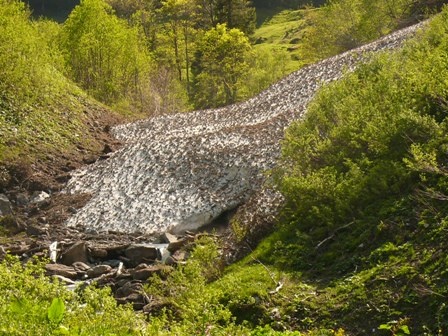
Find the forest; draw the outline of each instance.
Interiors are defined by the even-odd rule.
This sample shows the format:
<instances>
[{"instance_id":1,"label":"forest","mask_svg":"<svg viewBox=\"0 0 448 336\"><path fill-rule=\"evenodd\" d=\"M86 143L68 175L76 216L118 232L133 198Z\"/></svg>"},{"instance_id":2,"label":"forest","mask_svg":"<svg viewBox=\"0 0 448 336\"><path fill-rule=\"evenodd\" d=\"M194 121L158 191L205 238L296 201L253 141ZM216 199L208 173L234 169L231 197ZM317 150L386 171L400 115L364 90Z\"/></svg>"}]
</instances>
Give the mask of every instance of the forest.
<instances>
[{"instance_id":1,"label":"forest","mask_svg":"<svg viewBox=\"0 0 448 336\"><path fill-rule=\"evenodd\" d=\"M362 45L398 29L430 18L425 27L399 51L379 54L342 79L323 87L310 105L305 118L292 124L286 131L278 166L267 174L286 201L278 220L267 227L243 227L236 216L231 223L235 245L257 241L251 251L225 267L221 251L225 242L207 236L196 242L186 263L165 274L158 275L143 289L160 303L160 309L148 316L134 312L129 305L118 305L108 289L91 287L69 292L61 282L46 277L42 261L35 258L26 264L0 250L0 335L10 335L438 335L448 334L448 259L446 255L448 236L448 128L448 9L438 0L333 0L325 1L211 0L83 0L75 2L0 0L0 193L23 181L13 179L14 172L47 162L56 156L72 156L86 148L102 146L87 129L105 118L126 122L162 115L219 107L240 102L252 97L292 71ZM10 239L25 239L8 231L9 216L0 216L0 245ZM289 27L278 36L278 25Z\"/></svg>"}]
</instances>

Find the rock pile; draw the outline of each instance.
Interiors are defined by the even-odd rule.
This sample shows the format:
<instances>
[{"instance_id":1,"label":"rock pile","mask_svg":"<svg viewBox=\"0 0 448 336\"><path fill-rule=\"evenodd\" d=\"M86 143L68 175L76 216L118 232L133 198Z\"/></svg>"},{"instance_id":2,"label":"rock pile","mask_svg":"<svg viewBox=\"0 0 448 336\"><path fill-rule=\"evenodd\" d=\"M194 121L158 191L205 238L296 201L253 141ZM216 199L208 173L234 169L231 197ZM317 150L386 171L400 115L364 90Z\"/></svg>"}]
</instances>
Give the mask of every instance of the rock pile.
<instances>
[{"instance_id":1,"label":"rock pile","mask_svg":"<svg viewBox=\"0 0 448 336\"><path fill-rule=\"evenodd\" d=\"M81 288L93 282L100 287L107 286L111 288L114 296L119 304L131 303L135 310L143 310L148 313L155 308L156 303L149 299L144 290L144 285L149 282L154 274L164 277L171 271L176 264L184 262L188 256L190 248L199 235L189 234L179 237L166 233L156 239L157 243L149 242L156 238L147 236L136 237L115 235L105 236L101 239L97 236L90 240L88 236L81 237L76 241L69 240L55 241L50 244L43 244L41 239L38 244L30 238L22 241L18 246L8 246L7 250L10 254L18 256L24 261L33 256L39 256L50 257L51 262L45 265L45 270L47 275L58 279L71 289ZM0 249L0 261L4 251Z\"/></svg>"},{"instance_id":2,"label":"rock pile","mask_svg":"<svg viewBox=\"0 0 448 336\"><path fill-rule=\"evenodd\" d=\"M359 62L369 58L370 53L399 47L405 39L412 35L421 25L417 25L394 33L373 43L304 68L288 76L250 100L222 108L163 116L113 128L113 134L125 144L121 149L111 154L107 158L74 173L66 188L67 193L88 193L92 195L90 201L67 221L68 226L83 226L100 232L110 230L125 232L162 232L168 230L178 233L197 228L210 222L224 212L245 203L261 186L264 179L263 172L274 166L280 152L280 143L285 129L292 121L302 118L310 101L320 86L343 77L344 72L353 70ZM273 198L269 196L254 203L263 214L269 209Z\"/></svg>"}]
</instances>

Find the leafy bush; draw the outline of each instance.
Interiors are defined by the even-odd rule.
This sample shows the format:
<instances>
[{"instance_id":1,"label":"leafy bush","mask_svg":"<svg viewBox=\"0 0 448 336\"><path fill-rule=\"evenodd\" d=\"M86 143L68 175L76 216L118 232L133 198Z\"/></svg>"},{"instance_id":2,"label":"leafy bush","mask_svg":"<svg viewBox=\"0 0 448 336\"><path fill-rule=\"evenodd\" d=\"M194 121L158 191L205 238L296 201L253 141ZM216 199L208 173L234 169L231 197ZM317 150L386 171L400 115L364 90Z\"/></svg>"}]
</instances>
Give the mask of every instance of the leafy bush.
<instances>
[{"instance_id":1,"label":"leafy bush","mask_svg":"<svg viewBox=\"0 0 448 336\"><path fill-rule=\"evenodd\" d=\"M146 335L146 324L142 316L134 313L131 307L117 305L109 290L105 289L101 290L91 287L73 292L68 291L63 284L57 280L53 281L44 275L43 264L36 260L30 260L25 266L16 258L8 256L0 263L0 289L2 293L0 300L0 314L2 318L0 322L0 334L6 335Z\"/></svg>"}]
</instances>

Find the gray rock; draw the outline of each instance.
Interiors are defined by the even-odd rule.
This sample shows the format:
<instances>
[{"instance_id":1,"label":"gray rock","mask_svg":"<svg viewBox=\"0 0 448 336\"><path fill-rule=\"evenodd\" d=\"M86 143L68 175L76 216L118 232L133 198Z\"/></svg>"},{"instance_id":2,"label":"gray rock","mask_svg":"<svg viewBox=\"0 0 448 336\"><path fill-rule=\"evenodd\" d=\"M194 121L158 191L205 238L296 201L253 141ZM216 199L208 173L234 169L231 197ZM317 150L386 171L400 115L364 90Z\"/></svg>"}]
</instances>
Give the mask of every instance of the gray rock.
<instances>
[{"instance_id":1,"label":"gray rock","mask_svg":"<svg viewBox=\"0 0 448 336\"><path fill-rule=\"evenodd\" d=\"M129 302L143 302L143 296L139 293L132 293L126 297L126 301Z\"/></svg>"},{"instance_id":2,"label":"gray rock","mask_svg":"<svg viewBox=\"0 0 448 336\"><path fill-rule=\"evenodd\" d=\"M3 194L0 194L0 216L4 216L8 215L12 213L11 203L7 196Z\"/></svg>"},{"instance_id":3,"label":"gray rock","mask_svg":"<svg viewBox=\"0 0 448 336\"><path fill-rule=\"evenodd\" d=\"M126 297L134 293L139 293L141 292L143 288L141 283L139 282L130 281L126 281L123 286L122 286L116 291L115 295L116 299L118 297Z\"/></svg>"},{"instance_id":4,"label":"gray rock","mask_svg":"<svg viewBox=\"0 0 448 336\"><path fill-rule=\"evenodd\" d=\"M138 265L133 269L135 270L139 270L144 269L149 267L148 264L144 263L142 263Z\"/></svg>"},{"instance_id":5,"label":"gray rock","mask_svg":"<svg viewBox=\"0 0 448 336\"><path fill-rule=\"evenodd\" d=\"M159 274L162 272L162 268L158 265L152 265L150 266L146 265L143 267L138 267L131 271L131 275L133 276L133 279L138 280L144 281L146 280L155 274Z\"/></svg>"},{"instance_id":6,"label":"gray rock","mask_svg":"<svg viewBox=\"0 0 448 336\"><path fill-rule=\"evenodd\" d=\"M166 232L162 234L161 238L162 242L167 243L167 244L174 243L178 241L178 238L174 235L168 232Z\"/></svg>"},{"instance_id":7,"label":"gray rock","mask_svg":"<svg viewBox=\"0 0 448 336\"><path fill-rule=\"evenodd\" d=\"M172 256L173 259L177 262L182 262L186 260L187 258L187 253L184 251L176 251Z\"/></svg>"},{"instance_id":8,"label":"gray rock","mask_svg":"<svg viewBox=\"0 0 448 336\"><path fill-rule=\"evenodd\" d=\"M58 275L71 279L76 279L77 277L77 273L75 269L73 267L60 264L47 264L45 267L46 271L51 275Z\"/></svg>"},{"instance_id":9,"label":"gray rock","mask_svg":"<svg viewBox=\"0 0 448 336\"><path fill-rule=\"evenodd\" d=\"M47 193L43 191L36 191L32 194L31 201L29 202L34 203L38 203L42 202L50 197L51 196Z\"/></svg>"},{"instance_id":10,"label":"gray rock","mask_svg":"<svg viewBox=\"0 0 448 336\"><path fill-rule=\"evenodd\" d=\"M169 252L173 253L180 249L188 243L189 239L188 239L185 237L176 241L171 242L168 246L167 249Z\"/></svg>"},{"instance_id":11,"label":"gray rock","mask_svg":"<svg viewBox=\"0 0 448 336\"><path fill-rule=\"evenodd\" d=\"M87 270L87 274L89 278L94 278L110 272L112 269L112 267L108 265L97 265Z\"/></svg>"},{"instance_id":12,"label":"gray rock","mask_svg":"<svg viewBox=\"0 0 448 336\"><path fill-rule=\"evenodd\" d=\"M88 256L86 243L82 241L79 241L74 244L63 253L62 257L61 262L66 265L71 265L77 262L87 263L88 261Z\"/></svg>"},{"instance_id":13,"label":"gray rock","mask_svg":"<svg viewBox=\"0 0 448 336\"><path fill-rule=\"evenodd\" d=\"M93 258L97 258L102 259L107 258L108 254L108 253L106 249L96 248L92 248L90 252L90 254Z\"/></svg>"},{"instance_id":14,"label":"gray rock","mask_svg":"<svg viewBox=\"0 0 448 336\"><path fill-rule=\"evenodd\" d=\"M177 263L177 259L176 261L172 256L170 256L166 258L165 263L167 265L175 265Z\"/></svg>"},{"instance_id":15,"label":"gray rock","mask_svg":"<svg viewBox=\"0 0 448 336\"><path fill-rule=\"evenodd\" d=\"M24 206L28 204L30 200L28 195L25 193L18 193L16 197L16 204L19 206Z\"/></svg>"},{"instance_id":16,"label":"gray rock","mask_svg":"<svg viewBox=\"0 0 448 336\"><path fill-rule=\"evenodd\" d=\"M39 236L44 235L47 233L47 229L46 228L36 224L31 224L26 227L26 233L31 236Z\"/></svg>"},{"instance_id":17,"label":"gray rock","mask_svg":"<svg viewBox=\"0 0 448 336\"><path fill-rule=\"evenodd\" d=\"M133 262L133 263L138 264L145 261L153 261L157 259L159 255L158 249L156 247L144 245L142 244L131 244L125 251L125 256Z\"/></svg>"},{"instance_id":18,"label":"gray rock","mask_svg":"<svg viewBox=\"0 0 448 336\"><path fill-rule=\"evenodd\" d=\"M76 271L80 271L84 272L88 271L91 267L87 264L83 262L79 261L75 262L72 265Z\"/></svg>"},{"instance_id":19,"label":"gray rock","mask_svg":"<svg viewBox=\"0 0 448 336\"><path fill-rule=\"evenodd\" d=\"M108 265L112 267L113 268L114 268L118 267L121 262L121 261L116 259L112 259L110 260L106 260L101 263L107 265Z\"/></svg>"}]
</instances>

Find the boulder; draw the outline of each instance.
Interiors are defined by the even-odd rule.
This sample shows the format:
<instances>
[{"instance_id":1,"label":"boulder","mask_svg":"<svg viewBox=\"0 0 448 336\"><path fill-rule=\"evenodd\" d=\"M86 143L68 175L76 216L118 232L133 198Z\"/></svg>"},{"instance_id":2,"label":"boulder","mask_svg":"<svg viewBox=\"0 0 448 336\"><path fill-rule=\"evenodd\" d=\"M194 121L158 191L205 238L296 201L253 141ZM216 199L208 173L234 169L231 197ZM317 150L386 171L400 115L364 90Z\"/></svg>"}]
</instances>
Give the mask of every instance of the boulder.
<instances>
[{"instance_id":1,"label":"boulder","mask_svg":"<svg viewBox=\"0 0 448 336\"><path fill-rule=\"evenodd\" d=\"M107 250L100 248L92 248L90 251L90 255L94 258L102 259L107 258L108 254Z\"/></svg>"},{"instance_id":2,"label":"boulder","mask_svg":"<svg viewBox=\"0 0 448 336\"><path fill-rule=\"evenodd\" d=\"M186 261L187 257L187 253L184 251L176 251L172 256L173 259L177 262L182 262Z\"/></svg>"},{"instance_id":3,"label":"boulder","mask_svg":"<svg viewBox=\"0 0 448 336\"><path fill-rule=\"evenodd\" d=\"M31 224L26 227L26 233L31 236L38 236L45 235L47 232L46 228L40 226L36 224Z\"/></svg>"},{"instance_id":4,"label":"boulder","mask_svg":"<svg viewBox=\"0 0 448 336\"><path fill-rule=\"evenodd\" d=\"M16 204L19 206L24 206L28 204L30 200L28 195L25 193L18 193L16 196Z\"/></svg>"},{"instance_id":5,"label":"boulder","mask_svg":"<svg viewBox=\"0 0 448 336\"><path fill-rule=\"evenodd\" d=\"M143 296L139 293L132 293L126 297L126 301L129 302L143 302Z\"/></svg>"},{"instance_id":6,"label":"boulder","mask_svg":"<svg viewBox=\"0 0 448 336\"><path fill-rule=\"evenodd\" d=\"M133 279L138 280L145 281L153 275L155 274L159 274L163 271L163 267L160 265L151 265L149 266L145 264L140 265L130 272L133 278ZM141 265L145 265L143 266L141 268Z\"/></svg>"},{"instance_id":7,"label":"boulder","mask_svg":"<svg viewBox=\"0 0 448 336\"><path fill-rule=\"evenodd\" d=\"M73 267L60 264L48 264L44 267L49 275L58 275L71 279L76 279L77 277L77 273L75 269Z\"/></svg>"},{"instance_id":8,"label":"boulder","mask_svg":"<svg viewBox=\"0 0 448 336\"><path fill-rule=\"evenodd\" d=\"M76 262L80 262L87 263L88 261L88 256L86 243L82 241L79 241L74 244L63 253L61 262L66 265L71 265Z\"/></svg>"},{"instance_id":9,"label":"boulder","mask_svg":"<svg viewBox=\"0 0 448 336\"><path fill-rule=\"evenodd\" d=\"M178 238L174 235L170 233L166 232L165 233L164 232L160 238L162 241L163 242L168 244L173 243L178 241Z\"/></svg>"},{"instance_id":10,"label":"boulder","mask_svg":"<svg viewBox=\"0 0 448 336\"><path fill-rule=\"evenodd\" d=\"M11 203L7 196L3 194L0 194L0 216L4 216L8 215L12 213Z\"/></svg>"},{"instance_id":11,"label":"boulder","mask_svg":"<svg viewBox=\"0 0 448 336\"><path fill-rule=\"evenodd\" d=\"M142 309L144 313L148 314L154 312L159 312L164 308L169 307L169 303L161 300L155 299L156 300L152 299L150 303L146 304Z\"/></svg>"},{"instance_id":12,"label":"boulder","mask_svg":"<svg viewBox=\"0 0 448 336\"><path fill-rule=\"evenodd\" d=\"M170 243L169 244L167 248L168 251L172 253L173 253L180 249L184 246L187 245L185 244L189 241L187 238L184 238L177 240Z\"/></svg>"},{"instance_id":13,"label":"boulder","mask_svg":"<svg viewBox=\"0 0 448 336\"><path fill-rule=\"evenodd\" d=\"M87 276L90 278L94 278L110 272L112 269L112 267L108 265L97 265L87 270Z\"/></svg>"},{"instance_id":14,"label":"boulder","mask_svg":"<svg viewBox=\"0 0 448 336\"><path fill-rule=\"evenodd\" d=\"M119 267L120 263L123 263L119 260L115 259L109 259L111 260L106 260L102 262L102 264L112 266L110 267L115 268Z\"/></svg>"},{"instance_id":15,"label":"boulder","mask_svg":"<svg viewBox=\"0 0 448 336\"><path fill-rule=\"evenodd\" d=\"M43 191L36 191L32 194L31 203L38 203L42 202L51 196L47 193Z\"/></svg>"},{"instance_id":16,"label":"boulder","mask_svg":"<svg viewBox=\"0 0 448 336\"><path fill-rule=\"evenodd\" d=\"M74 262L72 265L76 271L86 272L91 268L90 266L83 262L77 261L78 262Z\"/></svg>"},{"instance_id":17,"label":"boulder","mask_svg":"<svg viewBox=\"0 0 448 336\"><path fill-rule=\"evenodd\" d=\"M160 237L163 242L168 244L167 250L172 253L178 250L184 246L189 240L188 239L184 237L179 239L174 235L170 233L166 232Z\"/></svg>"},{"instance_id":18,"label":"boulder","mask_svg":"<svg viewBox=\"0 0 448 336\"><path fill-rule=\"evenodd\" d=\"M122 297L126 297L133 293L140 293L142 290L142 285L140 282L132 281L126 281L115 293L115 297L117 298Z\"/></svg>"},{"instance_id":19,"label":"boulder","mask_svg":"<svg viewBox=\"0 0 448 336\"><path fill-rule=\"evenodd\" d=\"M131 262L135 264L139 264L146 261L153 261L159 258L160 253L157 248L153 246L149 246L142 244L131 244L125 251L125 255Z\"/></svg>"}]
</instances>

